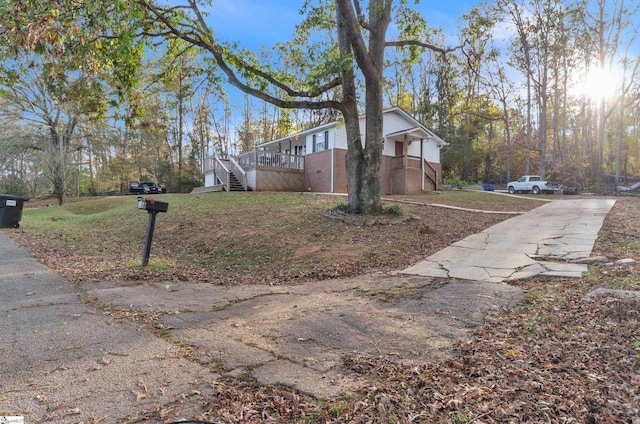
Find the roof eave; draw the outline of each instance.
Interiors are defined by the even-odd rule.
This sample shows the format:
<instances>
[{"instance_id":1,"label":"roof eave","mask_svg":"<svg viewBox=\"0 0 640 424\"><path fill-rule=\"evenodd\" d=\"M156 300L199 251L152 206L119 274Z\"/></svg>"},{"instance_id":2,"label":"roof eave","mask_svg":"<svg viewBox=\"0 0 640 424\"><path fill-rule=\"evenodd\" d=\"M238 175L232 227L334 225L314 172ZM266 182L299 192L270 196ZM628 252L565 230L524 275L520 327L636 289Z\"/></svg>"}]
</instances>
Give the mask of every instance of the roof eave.
<instances>
[{"instance_id":1,"label":"roof eave","mask_svg":"<svg viewBox=\"0 0 640 424\"><path fill-rule=\"evenodd\" d=\"M324 129L339 125L337 121L333 121L328 123L317 126L295 133L286 136L282 138L266 142L259 145L258 144L257 148L267 147L265 146L275 145L283 142L287 142L294 139L299 139L309 134L324 130Z\"/></svg>"}]
</instances>

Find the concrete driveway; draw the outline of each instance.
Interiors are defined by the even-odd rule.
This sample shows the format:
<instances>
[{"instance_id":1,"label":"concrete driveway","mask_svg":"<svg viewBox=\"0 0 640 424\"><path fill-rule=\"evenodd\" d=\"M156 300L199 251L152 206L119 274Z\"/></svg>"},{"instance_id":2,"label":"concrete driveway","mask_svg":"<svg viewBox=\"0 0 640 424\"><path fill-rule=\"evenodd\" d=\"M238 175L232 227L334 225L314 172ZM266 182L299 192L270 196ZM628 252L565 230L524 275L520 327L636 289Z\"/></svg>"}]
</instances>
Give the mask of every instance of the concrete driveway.
<instances>
[{"instance_id":1,"label":"concrete driveway","mask_svg":"<svg viewBox=\"0 0 640 424\"><path fill-rule=\"evenodd\" d=\"M587 269L587 265L575 262L589 257L604 219L615 203L615 200L594 199L559 200L550 202L531 211L499 223L479 233L468 237L438 252L415 265L403 270L402 274L491 282L497 282L540 275L566 277L580 277Z\"/></svg>"},{"instance_id":2,"label":"concrete driveway","mask_svg":"<svg viewBox=\"0 0 640 424\"><path fill-rule=\"evenodd\" d=\"M186 411L196 411L223 376L254 379L262 385L282 384L323 399L343 395L367 383L343 366L344 356L373 355L404 363L420 363L446 357L454 344L467 337L469 328L486 323L493 313L516 306L525 296L519 288L503 283L507 280L537 274L579 276L587 266L564 261L588 257L603 221L614 201L595 199L557 200L463 240L412 267L392 275L370 275L348 280L335 280L288 286L254 286L220 287L212 284L107 282L78 286L63 280L12 243L0 230L0 374L2 381L0 415L25 416L25 422L79 423L84 422L119 423L155 410L166 421L178 404L183 418L191 418Z\"/></svg>"}]
</instances>

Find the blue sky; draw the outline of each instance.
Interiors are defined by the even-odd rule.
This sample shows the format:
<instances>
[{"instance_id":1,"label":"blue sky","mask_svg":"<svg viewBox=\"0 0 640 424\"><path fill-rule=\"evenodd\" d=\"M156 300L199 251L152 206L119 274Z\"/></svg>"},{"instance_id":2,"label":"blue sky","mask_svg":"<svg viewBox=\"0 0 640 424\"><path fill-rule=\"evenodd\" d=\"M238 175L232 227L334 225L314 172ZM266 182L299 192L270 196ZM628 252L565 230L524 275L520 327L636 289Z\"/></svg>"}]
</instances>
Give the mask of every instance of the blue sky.
<instances>
[{"instance_id":1,"label":"blue sky","mask_svg":"<svg viewBox=\"0 0 640 424\"><path fill-rule=\"evenodd\" d=\"M302 18L299 12L305 0L213 0L213 13L209 16L216 36L232 41L240 41L244 46L255 50L263 46L270 46L280 41L285 41L291 38L295 24L299 23ZM420 11L430 25L446 29L447 33L456 32L456 20L478 2L471 2L452 0L423 0L417 5L412 5L415 9Z\"/></svg>"}]
</instances>

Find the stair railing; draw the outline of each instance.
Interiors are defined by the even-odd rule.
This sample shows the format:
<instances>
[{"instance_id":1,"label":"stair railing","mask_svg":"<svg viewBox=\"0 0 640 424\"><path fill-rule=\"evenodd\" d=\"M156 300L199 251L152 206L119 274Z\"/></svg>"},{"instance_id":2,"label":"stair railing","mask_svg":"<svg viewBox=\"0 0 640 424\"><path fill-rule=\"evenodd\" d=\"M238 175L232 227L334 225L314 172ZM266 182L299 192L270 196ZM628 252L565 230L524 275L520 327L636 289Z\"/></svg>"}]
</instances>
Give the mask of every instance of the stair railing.
<instances>
[{"instance_id":1,"label":"stair railing","mask_svg":"<svg viewBox=\"0 0 640 424\"><path fill-rule=\"evenodd\" d=\"M214 172L215 176L222 185L226 187L226 191L230 191L230 175L229 177L230 172L223 162L216 156L214 166Z\"/></svg>"},{"instance_id":2,"label":"stair railing","mask_svg":"<svg viewBox=\"0 0 640 424\"><path fill-rule=\"evenodd\" d=\"M246 172L243 169L233 157L229 157L229 168L230 172L234 174L236 178L240 183L245 191L249 190L248 189Z\"/></svg>"},{"instance_id":3,"label":"stair railing","mask_svg":"<svg viewBox=\"0 0 640 424\"><path fill-rule=\"evenodd\" d=\"M436 190L440 189L439 188L438 179L438 174L436 169L425 159L423 161L423 169L424 175L426 175L428 179L432 181Z\"/></svg>"}]
</instances>

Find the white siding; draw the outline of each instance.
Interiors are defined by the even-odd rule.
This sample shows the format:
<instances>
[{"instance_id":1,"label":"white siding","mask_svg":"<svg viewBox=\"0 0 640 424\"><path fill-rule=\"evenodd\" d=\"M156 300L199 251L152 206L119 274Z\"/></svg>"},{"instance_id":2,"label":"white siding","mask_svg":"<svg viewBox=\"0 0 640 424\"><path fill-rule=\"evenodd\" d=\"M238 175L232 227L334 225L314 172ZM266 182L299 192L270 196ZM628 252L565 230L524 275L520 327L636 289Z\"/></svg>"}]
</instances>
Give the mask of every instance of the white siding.
<instances>
[{"instance_id":1,"label":"white siding","mask_svg":"<svg viewBox=\"0 0 640 424\"><path fill-rule=\"evenodd\" d=\"M402 117L394 113L385 113L384 116L383 127L384 125L384 133L389 134L394 133L408 129L416 126L416 124L408 122Z\"/></svg>"},{"instance_id":2,"label":"white siding","mask_svg":"<svg viewBox=\"0 0 640 424\"><path fill-rule=\"evenodd\" d=\"M332 127L315 132L307 135L305 141L306 154L310 154L314 153L314 148L313 146L314 140L314 136L316 136L317 144L324 140L325 134L328 134L329 139L328 148L327 150L333 149L335 146L337 141L336 136L336 127ZM315 151L321 151L326 150L323 148Z\"/></svg>"},{"instance_id":3,"label":"white siding","mask_svg":"<svg viewBox=\"0 0 640 424\"><path fill-rule=\"evenodd\" d=\"M212 187L215 185L215 181L214 174L212 173L209 173L205 174L205 187Z\"/></svg>"},{"instance_id":4,"label":"white siding","mask_svg":"<svg viewBox=\"0 0 640 424\"><path fill-rule=\"evenodd\" d=\"M434 163L440 163L440 149L435 141L424 141L424 149L423 151L424 159L428 161Z\"/></svg>"},{"instance_id":5,"label":"white siding","mask_svg":"<svg viewBox=\"0 0 640 424\"><path fill-rule=\"evenodd\" d=\"M313 135L315 134L318 140L324 137L324 132L329 130L329 149L347 149L347 144L346 130L344 125L337 125L327 128L321 128L314 132L309 132L294 144L305 144L306 154L313 154ZM383 134L391 134L414 128L418 125L416 122L409 121L400 113L392 112L383 114ZM424 158L431 162L440 163L440 151L436 142L425 138L423 142L423 148ZM385 138L382 154L386 156L395 156L395 140L389 140ZM414 140L408 147L408 155L417 157L420 157L420 144L419 140ZM364 116L359 120L361 133L363 137L362 141L364 147L365 121Z\"/></svg>"},{"instance_id":6,"label":"white siding","mask_svg":"<svg viewBox=\"0 0 640 424\"><path fill-rule=\"evenodd\" d=\"M420 141L418 140L414 140L416 141L411 142L408 148L408 155L411 156L420 157ZM424 142L422 143L425 145L428 143Z\"/></svg>"},{"instance_id":7,"label":"white siding","mask_svg":"<svg viewBox=\"0 0 640 424\"><path fill-rule=\"evenodd\" d=\"M383 153L382 151L383 156L395 156L395 141L393 140L388 140L386 137L384 140Z\"/></svg>"},{"instance_id":8,"label":"white siding","mask_svg":"<svg viewBox=\"0 0 640 424\"><path fill-rule=\"evenodd\" d=\"M335 127L334 132L335 136L334 143L335 148L341 149L345 149L345 151L348 147L347 141L346 130L344 126L341 126L336 128Z\"/></svg>"},{"instance_id":9,"label":"white siding","mask_svg":"<svg viewBox=\"0 0 640 424\"><path fill-rule=\"evenodd\" d=\"M311 154L313 151L312 146L313 140L313 136L314 135L310 134L305 137L305 154Z\"/></svg>"},{"instance_id":10,"label":"white siding","mask_svg":"<svg viewBox=\"0 0 640 424\"><path fill-rule=\"evenodd\" d=\"M410 123L409 123L401 117L395 114L388 113L383 115L383 135L401 131L405 129L411 128ZM342 127L338 129L339 135L336 136L336 147L344 149L347 149L346 130ZM395 142L384 138L383 155L390 156L395 156ZM359 125L362 137L362 143L364 148L365 141L366 123L364 116L359 119Z\"/></svg>"},{"instance_id":11,"label":"white siding","mask_svg":"<svg viewBox=\"0 0 640 424\"><path fill-rule=\"evenodd\" d=\"M247 183L248 186L252 188L252 190L256 190L256 179L257 171L255 170L251 170L246 173Z\"/></svg>"},{"instance_id":12,"label":"white siding","mask_svg":"<svg viewBox=\"0 0 640 424\"><path fill-rule=\"evenodd\" d=\"M423 143L423 158L430 162L440 163L440 150L438 147L437 143L429 139L425 139L422 143ZM409 144L408 154L409 156L420 157L420 142L417 140Z\"/></svg>"},{"instance_id":13,"label":"white siding","mask_svg":"<svg viewBox=\"0 0 640 424\"><path fill-rule=\"evenodd\" d=\"M395 113L388 113L384 114L383 129L384 134L390 134L413 128L416 124L407 121L401 116L400 116ZM395 140L388 140L386 138L383 151L383 155L388 156L395 156ZM414 142L409 146L409 150L408 154L419 157L420 153L419 142ZM415 148L417 145L417 151Z\"/></svg>"}]
</instances>

